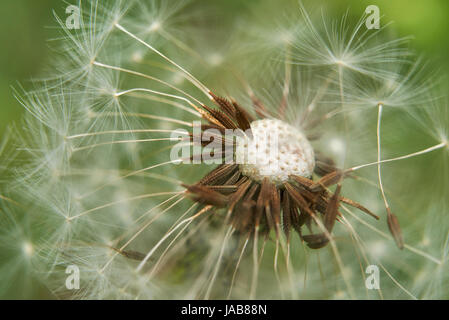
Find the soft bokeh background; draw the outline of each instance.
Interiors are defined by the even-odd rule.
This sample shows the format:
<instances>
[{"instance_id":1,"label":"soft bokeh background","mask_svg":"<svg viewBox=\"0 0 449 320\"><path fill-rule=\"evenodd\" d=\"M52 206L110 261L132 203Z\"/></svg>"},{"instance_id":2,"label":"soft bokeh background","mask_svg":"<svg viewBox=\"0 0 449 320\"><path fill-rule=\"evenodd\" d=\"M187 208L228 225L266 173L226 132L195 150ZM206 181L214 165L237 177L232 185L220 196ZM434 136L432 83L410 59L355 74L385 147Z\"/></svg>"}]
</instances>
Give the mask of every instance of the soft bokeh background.
<instances>
[{"instance_id":1,"label":"soft bokeh background","mask_svg":"<svg viewBox=\"0 0 449 320\"><path fill-rule=\"evenodd\" d=\"M17 0L2 2L0 13L0 40L2 45L0 53L0 135L3 135L8 125L14 122L19 123L23 109L14 97L12 87L32 88L31 79L39 76L51 57L51 50L48 40L57 35L57 31L52 27L56 26L53 11L60 16L64 16L67 3L60 0ZM415 51L428 57L434 61L434 65L440 68L442 74L449 74L449 43L448 39L449 29L449 1L445 0L397 0L393 1L389 0L376 1L372 0L336 0L331 1L320 1L326 4L327 12L339 16L348 10L349 18L357 20L363 13L366 7L373 4L379 6L382 17L381 22L393 21L399 36L413 35L414 39L411 45ZM246 8L246 1L238 0L222 0L220 6L231 14L237 14ZM43 287L36 284L29 284L37 288L33 294L35 298L50 298L51 296ZM313 6L319 6L318 1L313 1ZM9 298L27 298L19 295ZM248 0L254 3L259 0ZM284 1L279 0L280 6Z\"/></svg>"}]
</instances>

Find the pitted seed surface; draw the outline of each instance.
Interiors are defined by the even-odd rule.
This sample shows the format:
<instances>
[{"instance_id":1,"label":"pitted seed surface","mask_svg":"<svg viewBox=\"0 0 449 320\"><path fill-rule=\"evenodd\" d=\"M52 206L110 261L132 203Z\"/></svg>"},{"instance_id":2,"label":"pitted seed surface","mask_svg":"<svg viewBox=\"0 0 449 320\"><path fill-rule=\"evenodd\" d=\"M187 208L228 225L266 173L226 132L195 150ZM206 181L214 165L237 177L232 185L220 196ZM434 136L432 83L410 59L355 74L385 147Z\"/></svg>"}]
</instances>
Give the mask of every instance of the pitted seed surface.
<instances>
[{"instance_id":1,"label":"pitted seed surface","mask_svg":"<svg viewBox=\"0 0 449 320\"><path fill-rule=\"evenodd\" d=\"M254 120L251 124L252 137L237 137L236 160L240 165L240 169L243 175L247 176L256 181L260 182L266 177L272 182L278 185L288 180L290 175L297 175L305 177L311 177L315 164L315 160L313 148L303 132L281 120L273 119Z\"/></svg>"}]
</instances>

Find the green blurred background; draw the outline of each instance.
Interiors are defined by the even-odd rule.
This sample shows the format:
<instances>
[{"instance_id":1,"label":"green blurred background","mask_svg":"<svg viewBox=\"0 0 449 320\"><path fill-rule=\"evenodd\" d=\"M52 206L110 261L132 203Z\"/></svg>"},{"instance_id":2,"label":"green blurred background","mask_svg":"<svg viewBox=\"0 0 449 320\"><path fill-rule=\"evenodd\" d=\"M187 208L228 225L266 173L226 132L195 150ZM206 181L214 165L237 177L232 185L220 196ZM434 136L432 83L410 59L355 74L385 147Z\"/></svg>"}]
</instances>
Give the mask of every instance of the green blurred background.
<instances>
[{"instance_id":1,"label":"green blurred background","mask_svg":"<svg viewBox=\"0 0 449 320\"><path fill-rule=\"evenodd\" d=\"M31 88L30 79L39 75L50 54L48 39L57 35L57 31L53 28L55 24L53 10L59 15L64 16L67 3L60 0L16 0L12 1L2 1L0 12L0 39L2 46L0 53L0 134L4 133L7 124L19 120L23 110L14 97L11 87L18 87L19 83L26 88ZM415 37L411 45L416 51L432 58L436 66L440 67L443 74L448 74L449 68L449 43L448 39L449 31L449 1L445 0L380 0L330 0L323 1L331 14L339 15L349 7L350 18L358 18L367 6L373 4L379 6L383 21L394 21L394 26L401 36L411 35ZM222 0L225 9L239 12L247 1L237 0ZM313 6L317 5L317 1L313 1ZM259 0L248 0L255 2Z\"/></svg>"}]
</instances>

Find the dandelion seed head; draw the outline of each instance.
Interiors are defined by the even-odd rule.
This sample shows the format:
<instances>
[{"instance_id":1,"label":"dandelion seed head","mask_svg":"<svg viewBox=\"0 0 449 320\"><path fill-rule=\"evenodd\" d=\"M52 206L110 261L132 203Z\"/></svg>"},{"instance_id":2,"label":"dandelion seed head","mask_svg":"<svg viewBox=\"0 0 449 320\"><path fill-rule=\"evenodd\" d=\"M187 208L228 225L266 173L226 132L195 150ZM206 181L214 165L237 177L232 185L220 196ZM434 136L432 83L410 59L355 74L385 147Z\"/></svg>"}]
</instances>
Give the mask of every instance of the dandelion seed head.
<instances>
[{"instance_id":1,"label":"dandelion seed head","mask_svg":"<svg viewBox=\"0 0 449 320\"><path fill-rule=\"evenodd\" d=\"M431 244L431 240L426 236L424 236L421 241L421 245L425 247L430 245Z\"/></svg>"},{"instance_id":2,"label":"dandelion seed head","mask_svg":"<svg viewBox=\"0 0 449 320\"><path fill-rule=\"evenodd\" d=\"M144 57L141 51L135 51L132 55L132 60L137 63L139 63L143 61Z\"/></svg>"},{"instance_id":3,"label":"dandelion seed head","mask_svg":"<svg viewBox=\"0 0 449 320\"><path fill-rule=\"evenodd\" d=\"M340 66L347 66L350 64L346 62L345 61L344 59L336 58L335 59L335 64L339 65Z\"/></svg>"},{"instance_id":4,"label":"dandelion seed head","mask_svg":"<svg viewBox=\"0 0 449 320\"><path fill-rule=\"evenodd\" d=\"M292 33L286 30L282 30L279 35L279 39L286 44L290 44L293 40L294 38Z\"/></svg>"},{"instance_id":5,"label":"dandelion seed head","mask_svg":"<svg viewBox=\"0 0 449 320\"><path fill-rule=\"evenodd\" d=\"M34 252L33 244L27 241L23 243L22 248L23 246L23 251L24 255L28 258L32 256Z\"/></svg>"},{"instance_id":6,"label":"dandelion seed head","mask_svg":"<svg viewBox=\"0 0 449 320\"><path fill-rule=\"evenodd\" d=\"M305 177L311 177L315 164L314 152L312 147L304 134L296 128L280 120L265 119L253 121L251 124L252 137L239 137L236 154L237 159L247 159L240 167L243 174L248 176L252 179L260 182L266 177L275 184L280 184L288 180L290 175L299 175Z\"/></svg>"},{"instance_id":7,"label":"dandelion seed head","mask_svg":"<svg viewBox=\"0 0 449 320\"><path fill-rule=\"evenodd\" d=\"M223 56L222 56L218 53L214 53L210 55L209 54L208 60L209 62L212 66L216 66L220 65L223 61Z\"/></svg>"},{"instance_id":8,"label":"dandelion seed head","mask_svg":"<svg viewBox=\"0 0 449 320\"><path fill-rule=\"evenodd\" d=\"M379 259L383 257L387 252L388 248L384 242L382 241L373 241L369 246L369 250L373 256L378 257Z\"/></svg>"},{"instance_id":9,"label":"dandelion seed head","mask_svg":"<svg viewBox=\"0 0 449 320\"><path fill-rule=\"evenodd\" d=\"M173 83L177 85L180 85L185 82L185 77L182 73L178 72L174 72L171 78Z\"/></svg>"},{"instance_id":10,"label":"dandelion seed head","mask_svg":"<svg viewBox=\"0 0 449 320\"><path fill-rule=\"evenodd\" d=\"M335 291L334 298L335 299L340 300L346 298L347 294L345 291L341 290L340 290L336 292Z\"/></svg>"},{"instance_id":11,"label":"dandelion seed head","mask_svg":"<svg viewBox=\"0 0 449 320\"><path fill-rule=\"evenodd\" d=\"M161 23L158 21L153 21L149 27L148 31L151 32L158 31L161 27Z\"/></svg>"},{"instance_id":12,"label":"dandelion seed head","mask_svg":"<svg viewBox=\"0 0 449 320\"><path fill-rule=\"evenodd\" d=\"M344 140L338 137L333 137L328 141L329 149L329 150L335 154L335 155L340 156L344 155L346 151L346 145Z\"/></svg>"},{"instance_id":13,"label":"dandelion seed head","mask_svg":"<svg viewBox=\"0 0 449 320\"><path fill-rule=\"evenodd\" d=\"M448 208L440 208L419 220L422 209L405 199L408 174L397 174L401 169L421 173L409 158L396 162L384 162L380 167L387 196L404 229L407 248L396 251L385 222L385 207L380 197L375 161L412 154L417 141L408 141L405 147L397 126L414 131L405 115L422 127L423 137L438 144L427 159L440 161L432 169L442 182L421 180L409 184L421 198L434 182L444 196L447 192L448 109L440 106L419 63L412 63L403 39L389 40L382 31L366 30L362 20L352 25L346 21L310 16L300 4L301 18L294 10L284 15L279 5L268 1L256 6L263 19L244 16L245 24L217 19L216 25L205 23L211 12L200 14L183 1L158 1L104 4L97 1L83 2L81 30L67 30L60 18L63 35L61 55L45 84L39 83L40 89L20 96L27 111L23 135L17 138L23 160L14 170L13 193L28 207L11 231L1 233L0 239L14 239L15 257L44 266L38 269L47 275L46 283L57 295L66 296L64 267L75 264L82 270L82 288L72 298L223 298L229 291L229 298L275 298L299 295L306 298L358 298L366 295L360 268L379 260L403 286L382 280L382 290L386 298L408 296L403 287L425 298L434 287L436 296L442 296L437 284L448 277L433 271L447 267L448 246L443 214ZM224 175L209 176L213 184L201 185L206 165L178 165L183 161L167 159L173 140L152 141L170 134L164 131L188 127L203 114L203 105L214 109L211 92L222 92L227 109L218 115L241 125L231 104L235 101L247 115L253 135L237 137L236 158L249 156L257 159L233 167ZM343 197L355 200L381 218L377 222L340 203L336 224L328 239L314 220L304 224L302 211L313 208L319 222L326 218L327 206L315 202L307 191L320 186L296 185L291 175L314 184L330 171L346 168L348 163L367 167L337 181ZM212 206L192 202L184 185L209 188L204 195L217 204ZM385 105L380 136L382 151L377 150L375 112L380 104ZM275 210L262 211L260 225L255 229L254 205L260 199ZM300 244L310 243L320 246L315 237L333 245L315 255ZM285 182L296 188L296 202L286 196ZM334 186L315 192L328 203ZM288 202L295 206L290 219L284 210ZM264 176L274 183L261 192ZM234 211L226 215L230 199L235 201ZM270 134L275 136L278 147L273 149ZM309 206L298 208L302 196ZM424 275L415 283L414 279L421 269ZM403 273L404 260L409 265ZM435 195L435 204L442 199Z\"/></svg>"}]
</instances>

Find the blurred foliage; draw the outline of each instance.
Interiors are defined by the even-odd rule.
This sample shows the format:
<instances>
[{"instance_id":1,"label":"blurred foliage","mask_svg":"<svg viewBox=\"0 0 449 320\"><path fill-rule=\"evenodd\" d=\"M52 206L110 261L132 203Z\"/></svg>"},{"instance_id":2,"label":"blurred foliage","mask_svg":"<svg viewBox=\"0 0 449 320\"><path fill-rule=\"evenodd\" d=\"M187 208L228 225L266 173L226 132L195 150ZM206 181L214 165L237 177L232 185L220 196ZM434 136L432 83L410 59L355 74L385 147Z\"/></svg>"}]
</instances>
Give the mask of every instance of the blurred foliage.
<instances>
[{"instance_id":1,"label":"blurred foliage","mask_svg":"<svg viewBox=\"0 0 449 320\"><path fill-rule=\"evenodd\" d=\"M25 87L29 87L28 81L34 76L38 75L49 54L49 50L46 40L51 36L51 31L48 26L54 25L52 9L61 7L64 3L58 0L42 0L38 1L26 0L17 0L15 1L5 1L1 3L0 18L0 40L3 45L0 51L0 101L1 105L0 112L0 133L3 134L7 124L19 120L23 111L21 107L14 97L12 87L18 87L19 83Z\"/></svg>"}]
</instances>

